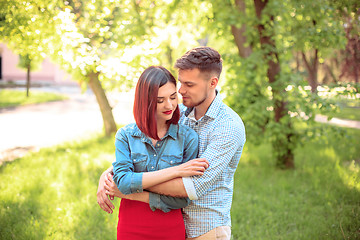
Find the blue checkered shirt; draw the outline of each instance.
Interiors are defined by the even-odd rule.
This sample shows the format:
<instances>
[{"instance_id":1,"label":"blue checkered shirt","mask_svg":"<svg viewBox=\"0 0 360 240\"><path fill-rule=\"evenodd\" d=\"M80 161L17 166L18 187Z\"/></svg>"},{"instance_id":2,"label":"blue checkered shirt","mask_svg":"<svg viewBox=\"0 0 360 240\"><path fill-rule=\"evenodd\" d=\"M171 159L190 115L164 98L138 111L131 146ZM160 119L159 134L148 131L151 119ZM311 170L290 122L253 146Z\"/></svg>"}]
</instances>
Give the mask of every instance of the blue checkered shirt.
<instances>
[{"instance_id":1,"label":"blue checkered shirt","mask_svg":"<svg viewBox=\"0 0 360 240\"><path fill-rule=\"evenodd\" d=\"M197 132L199 136L199 157L208 159L210 165L203 176L196 176L183 178L184 185L188 195L192 202L190 205L183 209L187 236L190 238L199 236L219 226L231 226L231 219L230 212L232 201L233 192L234 174L241 156L242 150L246 140L244 124L239 116L230 108L223 103L219 93L215 98L204 116L197 121L194 116L194 109L188 108L182 115L179 123L189 126Z\"/></svg>"}]
</instances>

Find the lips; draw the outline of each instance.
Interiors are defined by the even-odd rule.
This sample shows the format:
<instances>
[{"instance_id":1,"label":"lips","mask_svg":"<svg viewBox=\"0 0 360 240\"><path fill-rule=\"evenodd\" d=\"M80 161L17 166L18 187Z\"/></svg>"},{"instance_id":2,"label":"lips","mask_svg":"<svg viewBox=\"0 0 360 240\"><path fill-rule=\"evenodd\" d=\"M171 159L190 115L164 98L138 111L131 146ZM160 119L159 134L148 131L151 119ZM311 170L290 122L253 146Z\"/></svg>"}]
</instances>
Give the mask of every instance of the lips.
<instances>
[{"instance_id":1,"label":"lips","mask_svg":"<svg viewBox=\"0 0 360 240\"><path fill-rule=\"evenodd\" d=\"M170 115L172 112L172 110L167 111L163 112L165 114Z\"/></svg>"}]
</instances>

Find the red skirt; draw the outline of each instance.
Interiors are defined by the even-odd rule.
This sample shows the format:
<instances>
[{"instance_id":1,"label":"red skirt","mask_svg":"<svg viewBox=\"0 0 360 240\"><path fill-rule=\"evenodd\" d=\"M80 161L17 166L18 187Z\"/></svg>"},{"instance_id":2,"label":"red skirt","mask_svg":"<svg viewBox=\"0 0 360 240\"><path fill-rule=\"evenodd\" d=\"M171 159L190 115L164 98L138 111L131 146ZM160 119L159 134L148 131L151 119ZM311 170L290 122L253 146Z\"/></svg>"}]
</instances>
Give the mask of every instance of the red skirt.
<instances>
[{"instance_id":1,"label":"red skirt","mask_svg":"<svg viewBox=\"0 0 360 240\"><path fill-rule=\"evenodd\" d=\"M180 209L169 211L171 212L165 213L158 209L154 212L150 209L149 204L137 201L122 199L119 210L119 217L117 231L117 240L185 240L185 228L182 214Z\"/></svg>"}]
</instances>

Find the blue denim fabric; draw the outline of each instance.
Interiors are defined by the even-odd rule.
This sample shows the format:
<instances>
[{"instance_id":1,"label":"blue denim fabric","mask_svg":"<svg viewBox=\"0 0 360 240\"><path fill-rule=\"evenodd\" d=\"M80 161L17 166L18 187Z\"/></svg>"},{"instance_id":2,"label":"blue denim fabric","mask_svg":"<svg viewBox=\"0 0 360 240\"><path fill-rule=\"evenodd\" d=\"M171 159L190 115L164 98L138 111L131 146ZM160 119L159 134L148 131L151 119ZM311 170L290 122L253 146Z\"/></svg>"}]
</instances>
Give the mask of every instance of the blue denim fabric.
<instances>
[{"instance_id":1,"label":"blue denim fabric","mask_svg":"<svg viewBox=\"0 0 360 240\"><path fill-rule=\"evenodd\" d=\"M178 165L197 157L198 151L198 137L195 131L188 127L183 125L177 125L171 124L166 135L154 146L153 145L150 138L140 131L136 124L130 124L118 130L115 138L116 156L116 161L113 162L114 181L123 194L129 194L143 192L142 183L142 176L143 172L155 171L166 168ZM176 198L150 193L150 206L152 210L160 209L166 212L187 206L191 201L187 198Z\"/></svg>"}]
</instances>

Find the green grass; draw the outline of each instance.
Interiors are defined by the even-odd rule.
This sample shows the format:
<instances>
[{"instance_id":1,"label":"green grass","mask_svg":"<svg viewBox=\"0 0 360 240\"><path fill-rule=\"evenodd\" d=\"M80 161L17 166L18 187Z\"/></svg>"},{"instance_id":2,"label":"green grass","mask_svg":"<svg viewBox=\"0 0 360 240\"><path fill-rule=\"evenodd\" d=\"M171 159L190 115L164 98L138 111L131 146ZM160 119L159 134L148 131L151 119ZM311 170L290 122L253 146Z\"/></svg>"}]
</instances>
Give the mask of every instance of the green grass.
<instances>
[{"instance_id":1,"label":"green grass","mask_svg":"<svg viewBox=\"0 0 360 240\"><path fill-rule=\"evenodd\" d=\"M297 149L295 159L296 169L284 171L273 168L274 161L270 156L270 146L265 144L257 147L247 143L245 151L238 168L235 179L235 189L232 209L233 229L234 239L336 239L360 239L360 149L358 145L360 138L360 130L346 130L346 134L340 139L335 137L327 139L326 142L309 142Z\"/></svg>"},{"instance_id":2,"label":"green grass","mask_svg":"<svg viewBox=\"0 0 360 240\"><path fill-rule=\"evenodd\" d=\"M17 90L1 89L0 92L0 108L9 107L14 107L24 105L54 101L63 100L68 98L66 96L53 93L34 91L30 90L29 97L26 97L26 91L24 90Z\"/></svg>"},{"instance_id":3,"label":"green grass","mask_svg":"<svg viewBox=\"0 0 360 240\"><path fill-rule=\"evenodd\" d=\"M338 99L336 101L339 106L339 108L337 112L331 114L332 117L336 117L336 118L353 120L360 121L360 99Z\"/></svg>"},{"instance_id":4,"label":"green grass","mask_svg":"<svg viewBox=\"0 0 360 240\"><path fill-rule=\"evenodd\" d=\"M234 239L304 239L360 239L360 149L358 145L360 138L360 130L348 130L342 138L325 138L326 142L308 142L296 150L296 169L284 171L275 168L269 145L255 146L247 142L235 178L234 198L232 209L232 233ZM96 193L99 175L113 162L114 152L113 139L95 138L76 143L68 143L58 147L43 149L38 152L5 164L0 167L0 239L116 239L117 207L111 216L100 209L96 201ZM115 206L120 205L117 200Z\"/></svg>"},{"instance_id":5,"label":"green grass","mask_svg":"<svg viewBox=\"0 0 360 240\"><path fill-rule=\"evenodd\" d=\"M114 148L113 139L95 138L83 142L63 145L55 148L42 149L38 153L34 153L10 163L4 164L0 169L0 239L88 239L116 239L117 213L109 215L101 210L97 203L96 195L98 179L103 170L110 166L114 156Z\"/></svg>"}]
</instances>

